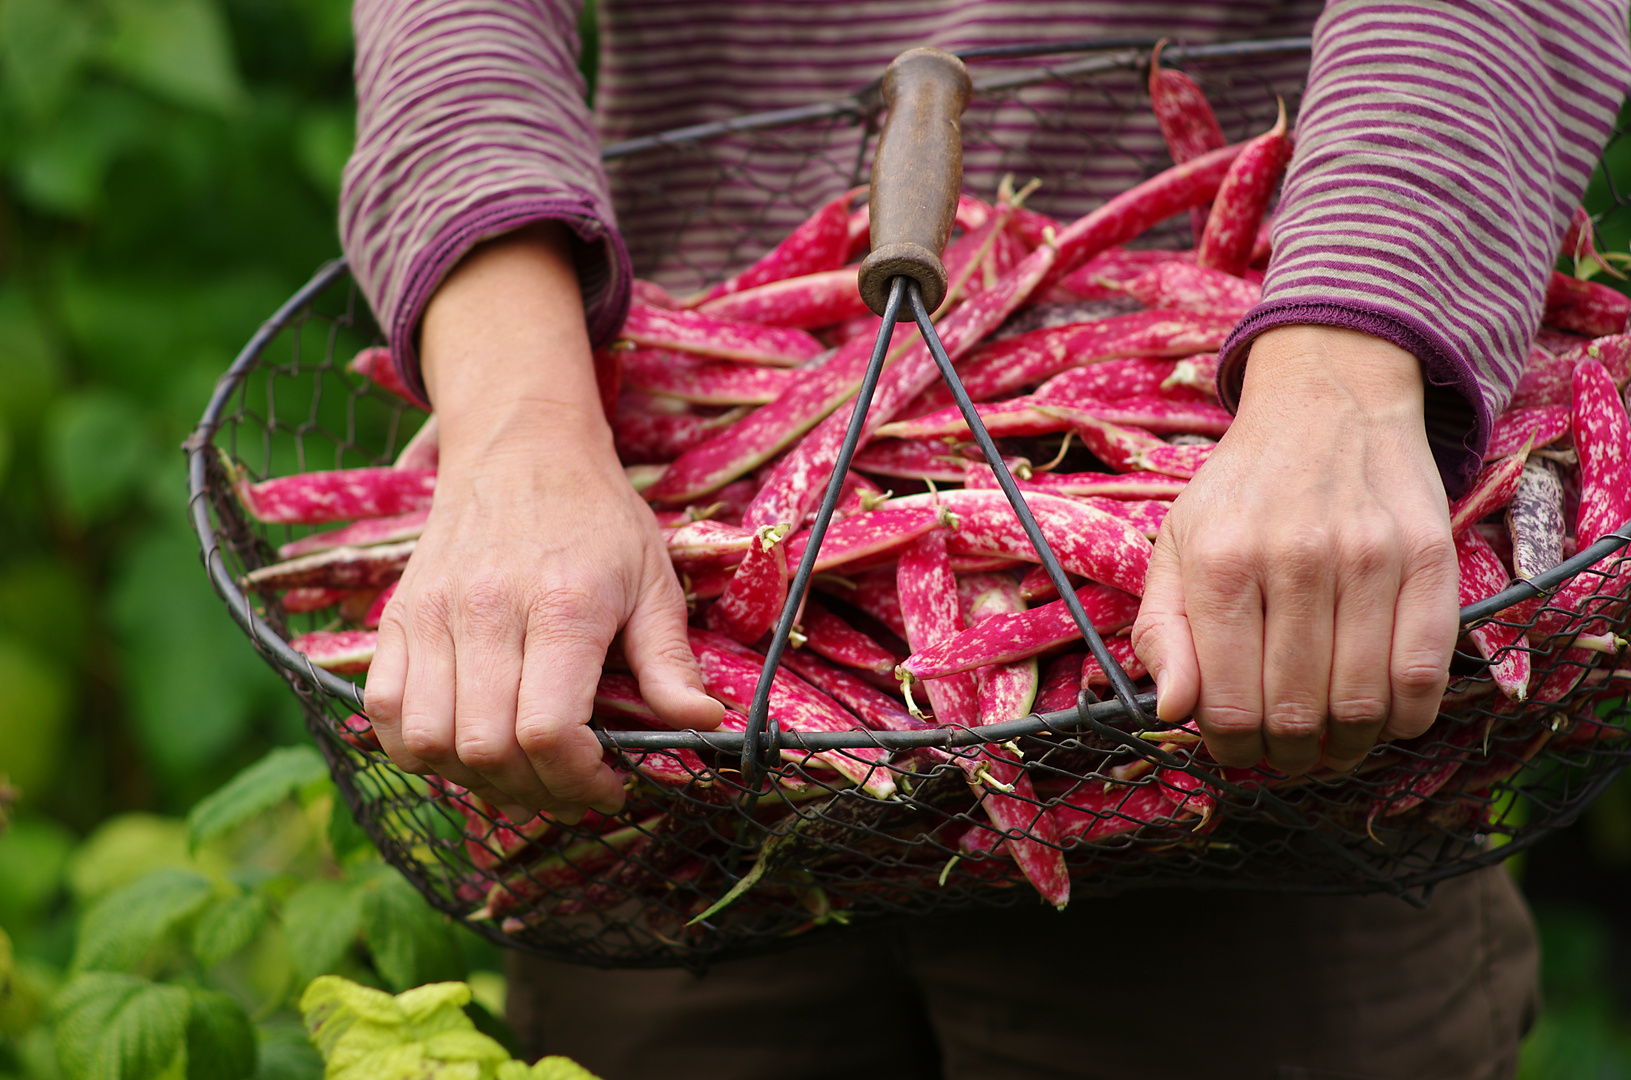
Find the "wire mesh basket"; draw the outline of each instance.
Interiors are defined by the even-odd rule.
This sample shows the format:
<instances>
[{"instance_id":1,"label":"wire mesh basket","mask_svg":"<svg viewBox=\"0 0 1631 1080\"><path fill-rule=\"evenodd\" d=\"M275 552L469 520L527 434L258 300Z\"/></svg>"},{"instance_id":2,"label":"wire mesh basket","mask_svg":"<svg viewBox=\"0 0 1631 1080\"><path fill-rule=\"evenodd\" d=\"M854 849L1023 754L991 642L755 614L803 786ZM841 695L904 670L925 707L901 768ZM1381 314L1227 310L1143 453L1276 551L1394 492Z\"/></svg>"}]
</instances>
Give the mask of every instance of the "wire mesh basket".
<instances>
[{"instance_id":1,"label":"wire mesh basket","mask_svg":"<svg viewBox=\"0 0 1631 1080\"><path fill-rule=\"evenodd\" d=\"M517 823L455 785L398 771L361 722L361 683L316 667L288 643L329 616L289 613L275 595L246 592L244 574L271 563L300 530L251 522L234 496L224 459L253 478L390 463L424 416L347 367L344 361L379 338L342 261L325 267L258 331L223 378L189 444L191 510L211 580L257 649L292 687L350 809L383 853L440 909L496 941L552 957L606 966L699 966L833 933L847 923L967 907L1038 902L1005 845L1021 837L998 830L971 799L966 775L997 756L1028 779L1030 805L1055 815L1075 897L1170 885L1326 893L1388 892L1421 904L1437 881L1500 861L1570 822L1625 766L1631 671L1619 646L1631 576L1625 529L1462 613L1463 627L1487 622L1531 633L1510 647L1531 652L1533 693L1520 704L1497 693L1488 659L1458 652L1440 720L1423 737L1376 748L1353 775L1285 777L1263 769L1219 769L1190 733L1141 721L1122 702L1090 700L986 728L809 733L778 728L754 733L631 731L612 714L596 722L609 755L628 777L629 805L620 815L566 826L543 817ZM765 251L815 206L864 179L878 112L874 93L608 147L608 165L640 274L686 289ZM1009 171L1042 176L1043 209L1070 216L1094 204L1092 160L1114 154L1147 176L1168 164L1140 89L1152 42L1102 42L1037 66L1035 56L973 58L977 94L963 125L971 188ZM1207 89L1231 138L1266 128L1280 95L1294 108L1309 45L1305 39L1192 48L1171 53ZM703 172L717 178L709 193L752 182L759 157L793 154L807 165L760 217L721 244L711 206L669 198L662 177ZM1601 584L1571 619L1545 599L1579 573ZM1114 132L1073 127L1072 110L1109 101L1125 120ZM1029 111L1049 139L1015 144L1005 117ZM712 262L689 259L700 234L714 236Z\"/></svg>"}]
</instances>

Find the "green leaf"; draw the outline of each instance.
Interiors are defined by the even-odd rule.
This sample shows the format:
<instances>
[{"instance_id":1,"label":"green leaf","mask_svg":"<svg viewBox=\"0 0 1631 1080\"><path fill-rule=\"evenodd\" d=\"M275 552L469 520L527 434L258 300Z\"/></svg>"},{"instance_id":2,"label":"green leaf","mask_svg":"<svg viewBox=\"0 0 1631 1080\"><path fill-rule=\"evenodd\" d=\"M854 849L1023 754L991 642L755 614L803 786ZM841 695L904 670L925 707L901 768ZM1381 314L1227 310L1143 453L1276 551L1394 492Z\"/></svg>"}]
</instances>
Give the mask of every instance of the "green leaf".
<instances>
[{"instance_id":1,"label":"green leaf","mask_svg":"<svg viewBox=\"0 0 1631 1080\"><path fill-rule=\"evenodd\" d=\"M123 974L99 972L76 976L57 997L56 1045L65 1080L156 1080L175 1065L184 1051L187 1025L192 1006L187 990Z\"/></svg>"},{"instance_id":2,"label":"green leaf","mask_svg":"<svg viewBox=\"0 0 1631 1080\"><path fill-rule=\"evenodd\" d=\"M115 0L110 6L114 27L106 56L111 64L137 84L177 104L224 114L237 108L245 97L232 53L230 35L217 7L206 0Z\"/></svg>"},{"instance_id":3,"label":"green leaf","mask_svg":"<svg viewBox=\"0 0 1631 1080\"><path fill-rule=\"evenodd\" d=\"M187 1061L186 1080L246 1080L256 1072L257 1048L254 1029L247 1015L234 999L219 992L194 989L191 994L191 1011L186 1031Z\"/></svg>"},{"instance_id":4,"label":"green leaf","mask_svg":"<svg viewBox=\"0 0 1631 1080\"><path fill-rule=\"evenodd\" d=\"M57 897L63 885L69 855L76 842L74 836L63 827L49 820L23 817L13 823L0 837L0 924L10 924L15 928L33 920Z\"/></svg>"},{"instance_id":5,"label":"green leaf","mask_svg":"<svg viewBox=\"0 0 1631 1080\"><path fill-rule=\"evenodd\" d=\"M125 396L104 392L87 392L60 398L46 418L44 451L47 467L57 497L73 518L81 524L89 524L119 509L138 488L155 453L146 418L140 408Z\"/></svg>"},{"instance_id":6,"label":"green leaf","mask_svg":"<svg viewBox=\"0 0 1631 1080\"><path fill-rule=\"evenodd\" d=\"M313 109L301 116L296 133L296 148L299 162L306 177L329 202L337 202L343 170L352 152L355 137L353 109Z\"/></svg>"},{"instance_id":7,"label":"green leaf","mask_svg":"<svg viewBox=\"0 0 1631 1080\"><path fill-rule=\"evenodd\" d=\"M248 731L257 712L283 706L289 698L288 687L267 667L232 622L206 579L191 535L178 532L151 533L128 541L114 580L112 610L135 730L147 761L173 786L208 775L203 770L226 754ZM175 801L186 807L198 798L195 792Z\"/></svg>"},{"instance_id":8,"label":"green leaf","mask_svg":"<svg viewBox=\"0 0 1631 1080\"><path fill-rule=\"evenodd\" d=\"M11 562L0 573L0 637L13 637L50 658L66 671L81 670L88 665L87 645L92 617L92 593L82 571L61 555L44 555Z\"/></svg>"},{"instance_id":9,"label":"green leaf","mask_svg":"<svg viewBox=\"0 0 1631 1080\"><path fill-rule=\"evenodd\" d=\"M254 1080L323 1080L324 1070L322 1057L312 1043L303 1027L297 1023L275 1020L262 1025L259 1031L258 1066Z\"/></svg>"},{"instance_id":10,"label":"green leaf","mask_svg":"<svg viewBox=\"0 0 1631 1080\"><path fill-rule=\"evenodd\" d=\"M26 293L14 285L0 286L0 416L4 416L18 434L36 431L40 417L63 378L61 354L41 324Z\"/></svg>"},{"instance_id":11,"label":"green leaf","mask_svg":"<svg viewBox=\"0 0 1631 1080\"><path fill-rule=\"evenodd\" d=\"M326 764L316 749L308 745L275 748L259 761L240 772L228 783L198 803L188 815L189 843L194 848L269 810L289 798L302 788L327 776Z\"/></svg>"},{"instance_id":12,"label":"green leaf","mask_svg":"<svg viewBox=\"0 0 1631 1080\"><path fill-rule=\"evenodd\" d=\"M560 1056L549 1056L541 1059L532 1066L530 1072L531 1080L599 1080L593 1074L568 1058Z\"/></svg>"},{"instance_id":13,"label":"green leaf","mask_svg":"<svg viewBox=\"0 0 1631 1080\"><path fill-rule=\"evenodd\" d=\"M327 833L330 848L337 862L347 864L365 857L376 857L373 842L355 820L345 800L336 793L332 803Z\"/></svg>"},{"instance_id":14,"label":"green leaf","mask_svg":"<svg viewBox=\"0 0 1631 1080\"><path fill-rule=\"evenodd\" d=\"M177 925L197 912L210 897L212 886L206 877L193 871L165 867L107 895L87 913L81 926L79 942L72 967L77 971L128 971Z\"/></svg>"},{"instance_id":15,"label":"green leaf","mask_svg":"<svg viewBox=\"0 0 1631 1080\"><path fill-rule=\"evenodd\" d=\"M48 114L59 106L83 61L90 53L93 37L90 21L79 5L69 0L7 0L0 10L0 56L4 62L4 80L8 91L35 115Z\"/></svg>"},{"instance_id":16,"label":"green leaf","mask_svg":"<svg viewBox=\"0 0 1631 1080\"><path fill-rule=\"evenodd\" d=\"M69 883L80 902L89 902L160 867L184 867L189 865L184 826L179 822L149 814L133 813L113 817L97 828L74 853L69 866Z\"/></svg>"},{"instance_id":17,"label":"green leaf","mask_svg":"<svg viewBox=\"0 0 1631 1080\"><path fill-rule=\"evenodd\" d=\"M25 799L42 795L57 772L64 747L70 697L68 677L53 663L15 639L0 637L0 776L9 776L10 783L21 791Z\"/></svg>"},{"instance_id":18,"label":"green leaf","mask_svg":"<svg viewBox=\"0 0 1631 1080\"><path fill-rule=\"evenodd\" d=\"M305 883L288 898L282 913L283 928L301 985L320 975L336 971L357 940L361 926L363 903L362 891L355 887L331 881L318 880Z\"/></svg>"},{"instance_id":19,"label":"green leaf","mask_svg":"<svg viewBox=\"0 0 1631 1080\"><path fill-rule=\"evenodd\" d=\"M195 957L202 968L210 969L246 948L257 937L269 918L269 909L265 898L256 892L232 896L215 898L200 914L193 927L191 945Z\"/></svg>"},{"instance_id":20,"label":"green leaf","mask_svg":"<svg viewBox=\"0 0 1631 1080\"><path fill-rule=\"evenodd\" d=\"M376 969L390 987L401 992L421 984L463 978L462 960L448 924L396 869L381 864L365 887L364 934Z\"/></svg>"},{"instance_id":21,"label":"green leaf","mask_svg":"<svg viewBox=\"0 0 1631 1080\"><path fill-rule=\"evenodd\" d=\"M106 178L114 162L149 138L154 117L140 100L92 85L76 90L53 123L39 127L23 138L16 150L16 177L20 194L33 208L81 219L92 215L108 196Z\"/></svg>"}]
</instances>

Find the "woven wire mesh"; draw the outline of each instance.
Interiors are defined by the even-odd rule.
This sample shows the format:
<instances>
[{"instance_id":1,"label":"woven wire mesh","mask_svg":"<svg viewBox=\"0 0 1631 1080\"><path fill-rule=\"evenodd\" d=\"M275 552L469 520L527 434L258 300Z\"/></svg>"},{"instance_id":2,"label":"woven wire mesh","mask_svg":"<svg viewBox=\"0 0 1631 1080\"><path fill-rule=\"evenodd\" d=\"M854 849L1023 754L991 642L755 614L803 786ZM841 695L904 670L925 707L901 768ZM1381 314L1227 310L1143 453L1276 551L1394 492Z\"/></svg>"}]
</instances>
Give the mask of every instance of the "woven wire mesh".
<instances>
[{"instance_id":1,"label":"woven wire mesh","mask_svg":"<svg viewBox=\"0 0 1631 1080\"><path fill-rule=\"evenodd\" d=\"M213 581L258 649L291 685L352 811L382 851L435 905L493 939L554 957L609 966L697 966L831 933L848 923L965 907L1037 903L1009 848L1023 838L1064 849L1076 897L1161 885L1332 893L1387 891L1418 901L1438 880L1495 862L1566 824L1624 767L1631 669L1612 637L1582 647L1576 636L1623 631L1631 561L1615 553L1583 571L1601 582L1595 597L1571 613L1536 600L1495 611L1491 622L1529 633L1510 648L1531 652L1530 700L1510 702L1464 638L1441 718L1425 736L1376 748L1354 775L1285 777L1261 769L1219 769L1184 731L1139 732L1111 701L938 741L862 729L833 738L774 732L782 751L751 783L741 773L741 736L630 732L614 753L631 797L624 813L567 827L542 817L518 824L456 786L396 770L360 721L360 684L317 669L287 646L291 635L333 623L334 610L289 616L275 595L244 594L242 575L276 560L276 547L310 530L249 522L227 484L222 454L256 477L389 463L424 417L345 367L345 360L379 336L341 263L325 268L260 330L225 377L189 447L194 519ZM1123 65L1071 74L1058 63L1033 84L982 93L964 126L971 160L986 151L1002 170L1032 151L1000 143L1002 110L1041 110L1054 130L1068 131L1071 102L1113 100L1125 106L1126 157L1143 176L1163 166L1159 144L1134 138L1143 111L1134 56ZM1216 102L1231 136L1263 128L1273 113L1274 69L1289 53L1279 45L1231 59L1221 72L1186 63ZM863 141L874 126L864 96L821 121L811 173L832 171L831 185L795 201L791 220L864 175ZM1032 788L1011 795L1061 828L1050 841L1023 823L1000 832L971 795L968 774L990 775L999 758L1022 769ZM641 249L648 273L667 255L676 274L712 272L684 261L691 236L700 250L717 223L702 206L676 207L667 243ZM733 148L716 162L721 193L749 170L758 139L780 152L809 145L778 129L732 134ZM732 234L729 259L747 261L791 227L767 211L755 226ZM673 155L707 158L716 143L623 147L622 162ZM605 714L598 726L626 730L629 717Z\"/></svg>"}]
</instances>

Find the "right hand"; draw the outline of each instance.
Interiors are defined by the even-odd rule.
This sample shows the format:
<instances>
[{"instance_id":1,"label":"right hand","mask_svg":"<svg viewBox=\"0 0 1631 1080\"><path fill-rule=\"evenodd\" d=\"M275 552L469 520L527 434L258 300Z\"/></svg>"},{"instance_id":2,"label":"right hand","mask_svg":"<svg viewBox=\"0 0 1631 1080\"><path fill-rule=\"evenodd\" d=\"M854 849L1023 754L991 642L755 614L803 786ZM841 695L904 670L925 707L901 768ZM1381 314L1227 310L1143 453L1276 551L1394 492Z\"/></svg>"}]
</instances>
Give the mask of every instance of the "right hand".
<instances>
[{"instance_id":1,"label":"right hand","mask_svg":"<svg viewBox=\"0 0 1631 1080\"><path fill-rule=\"evenodd\" d=\"M425 531L384 614L365 693L366 710L386 752L404 771L438 774L495 804L517 822L540 810L573 822L589 807L608 813L621 808L624 792L587 723L608 646L621 628L623 651L647 701L664 721L678 728L712 729L723 719L723 707L705 694L687 636L684 599L652 514L623 475L598 398L576 279L563 229L543 225L490 242L468 255L436 292L424 317L421 349L426 386L439 418L440 454L436 495Z\"/></svg>"}]
</instances>

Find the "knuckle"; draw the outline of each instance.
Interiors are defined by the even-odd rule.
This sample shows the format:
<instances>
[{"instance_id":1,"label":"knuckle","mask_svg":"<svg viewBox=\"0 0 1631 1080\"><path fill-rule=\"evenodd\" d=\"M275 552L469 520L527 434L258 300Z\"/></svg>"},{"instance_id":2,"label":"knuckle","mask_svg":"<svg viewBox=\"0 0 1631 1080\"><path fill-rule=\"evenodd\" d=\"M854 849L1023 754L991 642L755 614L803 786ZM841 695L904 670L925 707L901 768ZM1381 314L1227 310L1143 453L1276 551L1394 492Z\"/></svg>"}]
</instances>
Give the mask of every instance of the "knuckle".
<instances>
[{"instance_id":1,"label":"knuckle","mask_svg":"<svg viewBox=\"0 0 1631 1080\"><path fill-rule=\"evenodd\" d=\"M405 719L400 733L403 744L407 751L421 760L429 762L442 762L454 757L452 741L444 730L421 719Z\"/></svg>"},{"instance_id":2,"label":"knuckle","mask_svg":"<svg viewBox=\"0 0 1631 1080\"><path fill-rule=\"evenodd\" d=\"M1285 700L1275 703L1268 711L1263 724L1265 734L1279 741L1317 740L1322 733L1325 725L1325 713L1306 701Z\"/></svg>"},{"instance_id":3,"label":"knuckle","mask_svg":"<svg viewBox=\"0 0 1631 1080\"><path fill-rule=\"evenodd\" d=\"M407 613L407 626L416 637L423 639L444 637L448 635L452 620L453 605L451 591L446 585L438 585L426 589L418 595Z\"/></svg>"},{"instance_id":4,"label":"knuckle","mask_svg":"<svg viewBox=\"0 0 1631 1080\"><path fill-rule=\"evenodd\" d=\"M365 715L375 726L390 726L396 724L400 719L402 701L400 692L395 690L388 691L371 684L364 686L363 698Z\"/></svg>"},{"instance_id":5,"label":"knuckle","mask_svg":"<svg viewBox=\"0 0 1631 1080\"><path fill-rule=\"evenodd\" d=\"M1332 563L1333 545L1330 530L1324 525L1312 523L1300 523L1275 538L1271 551L1272 564L1277 572L1300 580L1318 577Z\"/></svg>"},{"instance_id":6,"label":"knuckle","mask_svg":"<svg viewBox=\"0 0 1631 1080\"><path fill-rule=\"evenodd\" d=\"M458 760L472 770L485 774L500 770L509 764L513 751L513 743L498 736L496 732L485 731L465 732L462 726L455 742Z\"/></svg>"},{"instance_id":7,"label":"knuckle","mask_svg":"<svg viewBox=\"0 0 1631 1080\"><path fill-rule=\"evenodd\" d=\"M1354 694L1331 699L1329 708L1331 723L1350 728L1359 728L1377 726L1385 722L1389 712L1390 704L1385 698L1377 695Z\"/></svg>"},{"instance_id":8,"label":"knuckle","mask_svg":"<svg viewBox=\"0 0 1631 1080\"><path fill-rule=\"evenodd\" d=\"M1338 564L1353 576L1368 577L1383 573L1395 565L1397 554L1397 537L1384 522L1369 519L1350 524L1340 545Z\"/></svg>"},{"instance_id":9,"label":"knuckle","mask_svg":"<svg viewBox=\"0 0 1631 1080\"><path fill-rule=\"evenodd\" d=\"M554 760L560 757L570 742L571 727L558 721L543 719L518 721L515 735L519 746L533 760Z\"/></svg>"},{"instance_id":10,"label":"knuckle","mask_svg":"<svg viewBox=\"0 0 1631 1080\"><path fill-rule=\"evenodd\" d=\"M1436 657L1414 656L1405 658L1392 665L1391 678L1396 696L1412 700L1440 696L1448 682L1448 668Z\"/></svg>"},{"instance_id":11,"label":"knuckle","mask_svg":"<svg viewBox=\"0 0 1631 1080\"><path fill-rule=\"evenodd\" d=\"M1204 734L1209 738L1233 741L1257 737L1262 734L1263 718L1257 711L1240 706L1226 703L1207 703L1197 710L1196 719Z\"/></svg>"},{"instance_id":12,"label":"knuckle","mask_svg":"<svg viewBox=\"0 0 1631 1080\"><path fill-rule=\"evenodd\" d=\"M1228 589L1252 577L1257 562L1252 548L1243 537L1238 537L1232 532L1203 533L1193 541L1191 549L1185 556L1186 561L1191 563L1203 578L1221 589Z\"/></svg>"},{"instance_id":13,"label":"knuckle","mask_svg":"<svg viewBox=\"0 0 1631 1080\"><path fill-rule=\"evenodd\" d=\"M460 604L460 616L469 625L483 627L501 624L514 616L517 610L515 585L508 575L495 571L482 571L473 576L463 589Z\"/></svg>"},{"instance_id":14,"label":"knuckle","mask_svg":"<svg viewBox=\"0 0 1631 1080\"><path fill-rule=\"evenodd\" d=\"M594 637L606 619L607 611L605 603L598 601L592 591L580 587L565 586L545 589L530 602L528 613L529 623L545 628L553 635L587 640Z\"/></svg>"}]
</instances>

